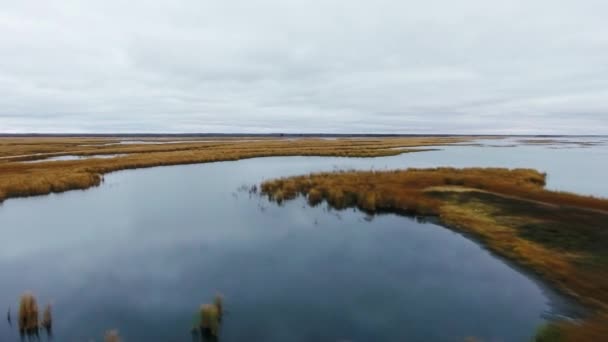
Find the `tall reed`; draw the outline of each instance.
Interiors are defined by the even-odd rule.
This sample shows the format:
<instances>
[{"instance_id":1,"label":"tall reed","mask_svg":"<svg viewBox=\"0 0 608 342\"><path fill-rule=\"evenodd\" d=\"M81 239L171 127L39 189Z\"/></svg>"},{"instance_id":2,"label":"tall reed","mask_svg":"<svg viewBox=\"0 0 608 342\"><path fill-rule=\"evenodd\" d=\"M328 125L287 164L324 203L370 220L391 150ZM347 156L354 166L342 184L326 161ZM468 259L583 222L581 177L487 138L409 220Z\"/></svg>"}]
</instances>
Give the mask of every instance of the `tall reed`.
<instances>
[{"instance_id":1,"label":"tall reed","mask_svg":"<svg viewBox=\"0 0 608 342\"><path fill-rule=\"evenodd\" d=\"M39 321L39 314L37 300L35 296L31 293L27 292L22 295L20 299L18 318L19 316L19 330L21 335L27 335L29 336L34 335L38 335Z\"/></svg>"},{"instance_id":2,"label":"tall reed","mask_svg":"<svg viewBox=\"0 0 608 342\"><path fill-rule=\"evenodd\" d=\"M213 336L218 336L219 332L220 320L220 313L219 309L216 305L210 304L203 304L200 308L200 313L201 321L200 326L202 330L207 331Z\"/></svg>"}]
</instances>

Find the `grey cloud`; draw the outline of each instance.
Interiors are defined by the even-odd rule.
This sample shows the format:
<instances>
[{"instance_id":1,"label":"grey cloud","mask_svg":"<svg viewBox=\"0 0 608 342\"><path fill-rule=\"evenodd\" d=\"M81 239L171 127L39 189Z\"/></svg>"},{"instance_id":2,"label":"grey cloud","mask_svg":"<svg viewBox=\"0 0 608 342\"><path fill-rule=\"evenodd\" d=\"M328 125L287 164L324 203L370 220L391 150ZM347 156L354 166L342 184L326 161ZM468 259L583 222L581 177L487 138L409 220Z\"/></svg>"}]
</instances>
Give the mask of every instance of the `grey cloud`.
<instances>
[{"instance_id":1,"label":"grey cloud","mask_svg":"<svg viewBox=\"0 0 608 342\"><path fill-rule=\"evenodd\" d=\"M453 2L434 0L424 2L385 0L371 2L339 0L319 1L278 0L209 2L191 0L168 2L124 1L82 2L62 0L53 2L1 1L0 9L0 132L262 132L487 133L608 134L608 24L603 14L608 12L608 2L597 0L580 1L518 0L503 2L468 0Z\"/></svg>"}]
</instances>

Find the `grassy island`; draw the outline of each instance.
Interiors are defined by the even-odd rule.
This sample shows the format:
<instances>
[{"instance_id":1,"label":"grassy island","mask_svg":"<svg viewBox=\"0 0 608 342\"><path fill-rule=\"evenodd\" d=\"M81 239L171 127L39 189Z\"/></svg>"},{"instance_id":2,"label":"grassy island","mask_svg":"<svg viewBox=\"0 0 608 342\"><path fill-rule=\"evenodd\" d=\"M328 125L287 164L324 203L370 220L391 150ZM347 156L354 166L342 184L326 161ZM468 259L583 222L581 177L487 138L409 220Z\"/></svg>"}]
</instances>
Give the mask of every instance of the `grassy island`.
<instances>
[{"instance_id":1,"label":"grassy island","mask_svg":"<svg viewBox=\"0 0 608 342\"><path fill-rule=\"evenodd\" d=\"M490 250L519 264L534 272L561 291L589 308L591 313L584 322L572 323L560 322L542 329L536 341L600 341L608 339L608 200L545 189L545 175L530 169L469 168L465 169L437 168L374 172L348 171L314 174L267 181L261 185L261 192L278 203L304 195L312 206L324 201L336 209L355 207L370 213L385 212L437 216L442 223L451 228L473 236Z\"/></svg>"},{"instance_id":2,"label":"grassy island","mask_svg":"<svg viewBox=\"0 0 608 342\"><path fill-rule=\"evenodd\" d=\"M345 138L332 140L316 138L286 139L262 137L213 138L148 139L134 141L124 144L124 138L42 138L0 138L0 202L8 198L38 195L92 187L101 184L103 174L119 170L171 165L200 163L235 160L258 157L285 156L381 157L424 150L424 146L435 146L470 141L472 137L461 137L433 137ZM44 161L45 158L62 156L93 157L89 159L55 161ZM103 159L94 157L104 155L108 156L119 155L118 157Z\"/></svg>"}]
</instances>

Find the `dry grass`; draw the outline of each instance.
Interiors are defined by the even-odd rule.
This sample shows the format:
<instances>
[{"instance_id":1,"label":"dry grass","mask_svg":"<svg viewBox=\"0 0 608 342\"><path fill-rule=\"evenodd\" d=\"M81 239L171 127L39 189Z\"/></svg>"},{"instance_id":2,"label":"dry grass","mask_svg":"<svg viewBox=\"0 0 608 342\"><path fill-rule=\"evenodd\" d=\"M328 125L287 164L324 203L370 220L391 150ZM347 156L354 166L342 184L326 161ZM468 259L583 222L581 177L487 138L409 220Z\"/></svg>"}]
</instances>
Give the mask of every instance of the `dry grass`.
<instances>
[{"instance_id":1,"label":"dry grass","mask_svg":"<svg viewBox=\"0 0 608 342\"><path fill-rule=\"evenodd\" d=\"M50 304L47 304L44 311L43 312L41 324L40 324L42 328L44 328L47 332L47 334L51 335L53 319L52 316L52 309Z\"/></svg>"},{"instance_id":2,"label":"dry grass","mask_svg":"<svg viewBox=\"0 0 608 342\"><path fill-rule=\"evenodd\" d=\"M230 139L218 139L211 141L194 143L190 142L161 145L109 145L81 146L99 143L107 143L112 141L107 139L57 138L0 138L0 183L0 202L7 198L25 196L39 195L76 189L84 189L101 184L103 174L119 170L167 165L189 164L273 156L331 156L354 157L373 157L395 155L415 151L411 149L393 149L397 147L417 147L435 145L441 145L471 140L464 137L412 137L406 138L341 139L336 140L310 139L289 140L285 139L264 139L252 141L245 141ZM72 155L126 154L126 156L107 159L90 159L31 163L23 163L19 161L38 159L48 157L49 152L51 156ZM47 153L47 155L32 155L36 153Z\"/></svg>"},{"instance_id":3,"label":"dry grass","mask_svg":"<svg viewBox=\"0 0 608 342\"><path fill-rule=\"evenodd\" d=\"M589 342L607 341L608 337L608 313L602 313L604 314L599 314L592 318L582 322L578 325L572 324L564 324L559 327L560 334L563 336L562 340L566 341Z\"/></svg>"},{"instance_id":4,"label":"dry grass","mask_svg":"<svg viewBox=\"0 0 608 342\"><path fill-rule=\"evenodd\" d=\"M28 335L36 333L39 327L38 318L39 311L36 297L30 293L26 293L21 296L20 301L18 317L19 317L19 329L22 334L27 333Z\"/></svg>"},{"instance_id":5,"label":"dry grass","mask_svg":"<svg viewBox=\"0 0 608 342\"><path fill-rule=\"evenodd\" d=\"M545 190L545 175L530 169L507 169L473 168L466 169L438 168L437 169L373 172L345 172L323 173L269 181L262 184L260 190L272 200L290 200L301 194L308 196L309 203L316 204L325 199L334 208L357 207L368 212L382 211L423 215L437 215L445 225L473 235L494 252L515 261L540 275L559 289L595 310L599 314L579 325L562 323L560 328L569 341L599 340L608 333L608 273L608 200Z\"/></svg>"},{"instance_id":6,"label":"dry grass","mask_svg":"<svg viewBox=\"0 0 608 342\"><path fill-rule=\"evenodd\" d=\"M52 323L52 314L51 305L49 304L48 303L43 312L43 317L41 325L44 326L51 325Z\"/></svg>"},{"instance_id":7,"label":"dry grass","mask_svg":"<svg viewBox=\"0 0 608 342\"><path fill-rule=\"evenodd\" d=\"M219 309L216 305L212 304L205 304L201 306L200 311L201 322L200 325L201 328L210 332L212 336L218 336L219 332L220 322L220 314Z\"/></svg>"},{"instance_id":8,"label":"dry grass","mask_svg":"<svg viewBox=\"0 0 608 342\"><path fill-rule=\"evenodd\" d=\"M224 313L224 300L222 294L217 294L214 298L213 304L202 304L199 309L199 317L198 321L192 331L196 333L200 332L204 335L218 337L220 327Z\"/></svg>"}]
</instances>

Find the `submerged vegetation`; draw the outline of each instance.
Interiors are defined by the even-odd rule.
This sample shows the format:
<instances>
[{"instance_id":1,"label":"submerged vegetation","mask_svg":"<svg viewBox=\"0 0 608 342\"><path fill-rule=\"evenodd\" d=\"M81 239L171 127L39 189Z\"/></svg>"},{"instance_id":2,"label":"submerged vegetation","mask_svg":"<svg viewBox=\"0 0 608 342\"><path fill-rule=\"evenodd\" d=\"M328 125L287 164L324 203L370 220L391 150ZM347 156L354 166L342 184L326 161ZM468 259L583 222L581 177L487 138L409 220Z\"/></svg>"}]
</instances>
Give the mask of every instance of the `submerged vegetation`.
<instances>
[{"instance_id":1,"label":"submerged vegetation","mask_svg":"<svg viewBox=\"0 0 608 342\"><path fill-rule=\"evenodd\" d=\"M104 342L120 342L121 340L118 330L110 330L106 332L104 338Z\"/></svg>"},{"instance_id":2,"label":"submerged vegetation","mask_svg":"<svg viewBox=\"0 0 608 342\"><path fill-rule=\"evenodd\" d=\"M564 341L599 341L608 336L608 247L608 200L548 190L544 189L546 175L530 169L470 168L466 169L436 168L373 172L347 171L306 175L269 181L261 184L261 193L279 203L304 195L312 206L325 200L331 207L339 209L356 207L369 213L384 212L437 216L442 223L449 227L472 235L494 252L518 263L535 272L566 294L573 297L591 309L592 313L588 319L579 323L562 322L543 329L541 342L556 334Z\"/></svg>"},{"instance_id":3,"label":"submerged vegetation","mask_svg":"<svg viewBox=\"0 0 608 342\"><path fill-rule=\"evenodd\" d=\"M217 139L198 142L186 141L182 143L160 144L108 144L118 140L83 138L0 138L0 202L7 198L37 195L87 188L98 185L103 181L103 174L119 170L159 166L235 160L258 157L279 156L328 156L351 157L374 157L394 155L421 150L414 147L443 145L471 140L467 137L401 137L399 138L366 138L329 140L309 138L303 139L259 139L253 140ZM88 156L93 155L121 155L120 157L104 159L90 159L23 163L23 161L35 160L66 155Z\"/></svg>"}]
</instances>

